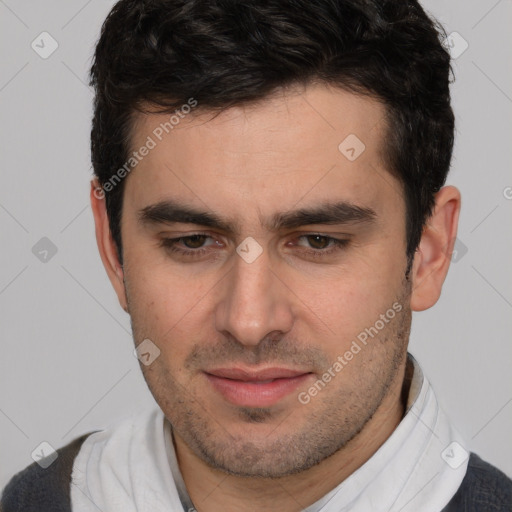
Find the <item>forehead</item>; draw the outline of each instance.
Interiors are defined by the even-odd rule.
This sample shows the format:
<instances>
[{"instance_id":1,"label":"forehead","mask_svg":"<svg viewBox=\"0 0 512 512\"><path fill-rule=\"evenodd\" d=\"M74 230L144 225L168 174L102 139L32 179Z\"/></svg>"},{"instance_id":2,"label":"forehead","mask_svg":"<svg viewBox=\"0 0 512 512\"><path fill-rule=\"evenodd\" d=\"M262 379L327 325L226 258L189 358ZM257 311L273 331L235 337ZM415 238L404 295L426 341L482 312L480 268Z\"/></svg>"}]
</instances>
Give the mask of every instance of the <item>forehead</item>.
<instances>
[{"instance_id":1,"label":"forehead","mask_svg":"<svg viewBox=\"0 0 512 512\"><path fill-rule=\"evenodd\" d=\"M134 125L131 150L136 151L146 145L152 146L128 177L125 192L127 203L142 207L170 198L235 217L245 216L260 220L268 213L313 205L321 201L345 200L378 210L391 198L396 205L396 196L401 197L401 186L385 168L383 153L386 129L385 107L378 101L324 85L315 85L302 89L284 90L256 103L231 108L216 114L197 106L197 110L170 120L170 114L141 114Z\"/></svg>"}]
</instances>

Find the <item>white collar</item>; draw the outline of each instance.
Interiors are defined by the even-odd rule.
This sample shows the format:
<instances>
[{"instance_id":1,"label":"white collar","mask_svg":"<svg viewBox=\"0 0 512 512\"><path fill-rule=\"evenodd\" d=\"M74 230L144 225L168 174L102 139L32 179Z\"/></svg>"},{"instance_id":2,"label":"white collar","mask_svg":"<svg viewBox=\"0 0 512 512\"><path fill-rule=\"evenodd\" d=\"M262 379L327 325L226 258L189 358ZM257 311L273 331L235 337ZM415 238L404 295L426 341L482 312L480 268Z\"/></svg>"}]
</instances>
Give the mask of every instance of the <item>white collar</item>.
<instances>
[{"instance_id":1,"label":"white collar","mask_svg":"<svg viewBox=\"0 0 512 512\"><path fill-rule=\"evenodd\" d=\"M417 362L411 354L407 355L413 366L413 370L404 417L392 434L369 460L334 489L313 505L307 508L304 512L395 512L440 512L448 503L458 489L466 473L469 455L460 436L450 425L447 417L440 408L432 388Z\"/></svg>"},{"instance_id":2,"label":"white collar","mask_svg":"<svg viewBox=\"0 0 512 512\"><path fill-rule=\"evenodd\" d=\"M408 355L414 367L405 416L393 433L367 462L340 484L303 512L440 512L455 494L466 474L468 453L460 436L450 425L446 416L440 408L430 385L414 358ZM130 512L182 512L189 507L181 502L188 499L178 467L167 420L159 407L115 422L105 430L91 434L83 444L74 462L72 476L71 493L72 511L77 512L117 511Z\"/></svg>"}]
</instances>

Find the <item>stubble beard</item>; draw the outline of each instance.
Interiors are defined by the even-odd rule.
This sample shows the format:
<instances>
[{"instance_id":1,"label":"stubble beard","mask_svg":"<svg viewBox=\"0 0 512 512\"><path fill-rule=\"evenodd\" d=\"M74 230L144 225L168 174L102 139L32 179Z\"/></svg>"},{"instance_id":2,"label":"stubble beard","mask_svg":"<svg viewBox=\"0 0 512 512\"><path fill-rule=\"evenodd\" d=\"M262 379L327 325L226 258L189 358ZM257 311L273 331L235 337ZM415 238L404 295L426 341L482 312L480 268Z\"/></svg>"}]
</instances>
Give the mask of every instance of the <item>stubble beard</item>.
<instances>
[{"instance_id":1,"label":"stubble beard","mask_svg":"<svg viewBox=\"0 0 512 512\"><path fill-rule=\"evenodd\" d=\"M350 364L359 365L355 371L356 379L337 386L336 378L306 406L298 403L293 411L276 413L274 408L255 408L239 407L237 411L239 422L238 428L230 429L229 424L218 419L207 403L190 391L190 387L177 382L159 358L149 367L141 366L146 383L171 425L174 435L178 435L192 452L207 465L228 474L240 477L279 478L303 472L318 464L345 447L360 434L384 401L404 365L411 324L411 311L409 305L410 287L404 287L404 293L396 300L402 305L402 309L384 330L361 350L367 354L356 355ZM244 435L244 424L252 430L259 423L270 434L254 440ZM137 323L132 319L133 334L137 340ZM337 377L341 381L344 369ZM269 425L276 427L269 430Z\"/></svg>"}]
</instances>

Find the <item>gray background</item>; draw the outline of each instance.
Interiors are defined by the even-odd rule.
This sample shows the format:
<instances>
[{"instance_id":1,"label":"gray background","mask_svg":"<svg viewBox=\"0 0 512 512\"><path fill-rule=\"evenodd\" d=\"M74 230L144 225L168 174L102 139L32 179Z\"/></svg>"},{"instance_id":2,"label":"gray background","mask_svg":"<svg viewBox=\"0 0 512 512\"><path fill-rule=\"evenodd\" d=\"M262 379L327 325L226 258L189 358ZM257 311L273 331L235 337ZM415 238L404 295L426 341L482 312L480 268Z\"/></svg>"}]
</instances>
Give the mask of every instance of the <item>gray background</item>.
<instances>
[{"instance_id":1,"label":"gray background","mask_svg":"<svg viewBox=\"0 0 512 512\"><path fill-rule=\"evenodd\" d=\"M91 55L101 24L114 2L104 0L31 2L20 0L0 0L0 28L2 63L0 70L1 160L0 218L2 247L0 254L0 377L0 489L15 472L32 463L31 453L43 440L58 448L80 435L154 404L134 356L128 317L120 307L108 281L97 251L88 196L90 178L89 139L92 93L86 84ZM457 137L452 170L448 182L460 188L464 199L459 228L459 251L449 273L441 299L433 309L414 316L410 350L422 364L444 407L473 450L512 476L512 390L510 333L512 329L512 199L511 150L512 139L511 0L499 0L446 2L430 0L423 5L441 20L448 32L458 31L470 47L454 61L453 103L457 119ZM60 46L48 59L42 59L30 46L43 30L49 32ZM48 237L57 248L55 256L49 252L44 263L31 250L42 237ZM453 51L462 49L459 40Z\"/></svg>"}]
</instances>

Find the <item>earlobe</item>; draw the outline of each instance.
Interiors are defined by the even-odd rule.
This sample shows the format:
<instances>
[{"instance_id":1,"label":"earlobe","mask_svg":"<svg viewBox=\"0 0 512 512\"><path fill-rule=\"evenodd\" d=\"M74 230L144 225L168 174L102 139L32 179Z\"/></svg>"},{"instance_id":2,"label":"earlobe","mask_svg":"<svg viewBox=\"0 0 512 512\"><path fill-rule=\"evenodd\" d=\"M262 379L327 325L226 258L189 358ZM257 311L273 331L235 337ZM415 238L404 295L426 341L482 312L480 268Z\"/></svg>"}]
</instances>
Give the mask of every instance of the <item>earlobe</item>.
<instances>
[{"instance_id":1,"label":"earlobe","mask_svg":"<svg viewBox=\"0 0 512 512\"><path fill-rule=\"evenodd\" d=\"M116 247L111 234L108 216L106 211L105 196L104 192L96 177L91 182L91 189L90 194L91 206L94 218L95 226L96 239L100 256L108 276L118 297L121 307L128 312L126 294L124 283L124 275L123 268L119 261Z\"/></svg>"},{"instance_id":2,"label":"earlobe","mask_svg":"<svg viewBox=\"0 0 512 512\"><path fill-rule=\"evenodd\" d=\"M459 189L452 186L445 186L436 194L434 210L424 229L420 243L415 255L411 274L412 278L412 284L411 307L413 311L421 311L431 307L438 301L451 261L451 256L456 239L461 200Z\"/></svg>"}]
</instances>

